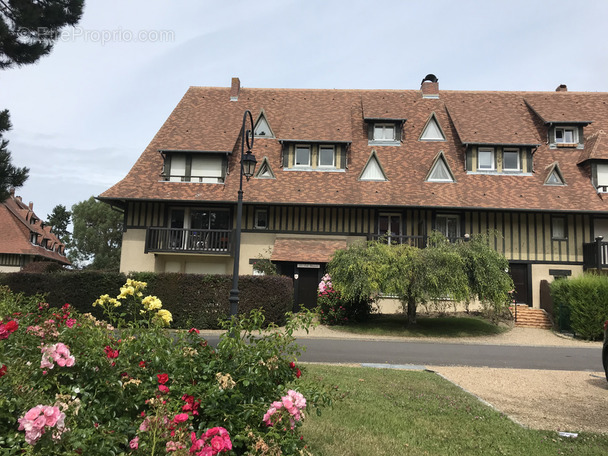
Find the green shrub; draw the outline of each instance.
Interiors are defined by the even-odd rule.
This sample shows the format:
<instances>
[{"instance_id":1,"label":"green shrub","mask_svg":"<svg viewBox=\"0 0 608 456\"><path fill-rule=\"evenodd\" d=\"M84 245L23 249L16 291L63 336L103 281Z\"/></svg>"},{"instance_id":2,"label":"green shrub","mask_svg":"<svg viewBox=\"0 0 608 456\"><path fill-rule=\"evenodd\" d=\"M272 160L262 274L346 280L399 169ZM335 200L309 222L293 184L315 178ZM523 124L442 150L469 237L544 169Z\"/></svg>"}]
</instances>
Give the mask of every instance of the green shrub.
<instances>
[{"instance_id":1,"label":"green shrub","mask_svg":"<svg viewBox=\"0 0 608 456\"><path fill-rule=\"evenodd\" d=\"M230 314L229 299L232 277L228 275L204 275L169 273L154 273L146 272L133 274L129 277L148 283L148 292L160 298L164 306L174 315L174 327L185 329L192 327L205 328L219 328L219 321ZM30 295L45 294L47 302L53 307L60 307L66 303L70 303L81 312L90 312L97 318L103 316L95 308L92 313L89 306L101 295L111 290L117 290L126 281L126 275L119 273L92 271L67 271L62 273L45 274L41 273L33 274L22 273L0 274L0 283L9 286L14 292L22 292ZM285 324L285 314L292 310L293 298L293 284L291 279L281 276L239 276L239 313L246 314L255 309L264 308L267 323Z\"/></svg>"},{"instance_id":2,"label":"green shrub","mask_svg":"<svg viewBox=\"0 0 608 456\"><path fill-rule=\"evenodd\" d=\"M96 306L111 318L105 322L80 313L67 304L59 310L40 303L39 298L13 294L5 287L0 287L0 448L0 454L42 454L53 456L68 454L127 454L164 455L170 448L184 448L179 454L187 454L193 445L191 433L199 440L208 435L207 446L213 433L224 433L224 444L229 440L232 450L225 449L228 455L255 454L255 446L263 444L271 454L299 455L305 444L300 431L301 420L288 413L289 403L282 408L272 402L281 401L289 391L298 390L308 399L306 410L314 409L329 398L317 387L300 385L301 370L295 365L301 350L294 343L293 330L310 323L310 315L299 319L290 318L284 331L260 332L265 323L260 310L222 324L226 330L217 347L211 347L197 334L197 330L169 332L161 328L159 303L144 296L145 284L131 282L120 289L121 300L102 296ZM47 421L42 433L31 432L18 426L37 406L58 407L57 414L65 414L59 421ZM265 424L264 418L272 409L279 410L272 413L272 426Z\"/></svg>"},{"instance_id":3,"label":"green shrub","mask_svg":"<svg viewBox=\"0 0 608 456\"><path fill-rule=\"evenodd\" d=\"M550 283L551 295L558 310L558 317L559 321L569 314L571 327L575 334L583 338L593 340L601 338L603 334L603 322L608 319L608 277L594 274L584 274L581 276L569 279L560 279Z\"/></svg>"}]
</instances>

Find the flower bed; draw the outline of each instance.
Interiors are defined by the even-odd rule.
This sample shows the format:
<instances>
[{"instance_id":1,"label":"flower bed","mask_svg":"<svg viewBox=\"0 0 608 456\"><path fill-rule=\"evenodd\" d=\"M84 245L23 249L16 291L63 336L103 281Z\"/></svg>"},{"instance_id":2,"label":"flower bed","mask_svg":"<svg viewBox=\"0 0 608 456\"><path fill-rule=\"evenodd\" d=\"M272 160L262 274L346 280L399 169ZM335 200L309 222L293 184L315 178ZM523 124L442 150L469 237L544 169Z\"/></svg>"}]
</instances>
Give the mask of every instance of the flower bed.
<instances>
[{"instance_id":1,"label":"flower bed","mask_svg":"<svg viewBox=\"0 0 608 456\"><path fill-rule=\"evenodd\" d=\"M165 329L173 318L157 297L144 295L146 283L128 280L117 297L102 296L93 304L102 308L108 321L98 320L88 314L80 314L67 304L60 309L49 308L40 298L13 294L5 287L0 287L0 454L41 454L50 455L83 454L209 455L222 454L303 454L305 443L298 429L307 409L321 405L328 397L317 388L304 388L298 379L302 373L295 363L300 350L294 343L293 330L309 321L311 317L290 318L285 331L260 332L265 319L259 310L246 317L225 322L226 332L215 349L200 337L198 329L178 332ZM305 396L316 400L307 404Z\"/></svg>"}]
</instances>

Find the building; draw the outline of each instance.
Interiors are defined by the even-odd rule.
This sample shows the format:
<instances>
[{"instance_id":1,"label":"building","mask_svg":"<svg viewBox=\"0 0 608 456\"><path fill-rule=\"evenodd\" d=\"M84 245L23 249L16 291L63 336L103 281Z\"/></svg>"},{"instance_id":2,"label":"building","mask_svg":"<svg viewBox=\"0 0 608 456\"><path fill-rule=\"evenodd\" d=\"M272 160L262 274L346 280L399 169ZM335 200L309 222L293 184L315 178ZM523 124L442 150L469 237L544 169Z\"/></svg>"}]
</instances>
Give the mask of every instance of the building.
<instances>
[{"instance_id":1,"label":"building","mask_svg":"<svg viewBox=\"0 0 608 456\"><path fill-rule=\"evenodd\" d=\"M240 134L244 110L253 112L255 136L253 151L258 161L255 176L244 184L243 234L240 256L240 274L252 273L252 261L268 252L283 273L295 278L296 302L309 304L315 301L316 287L333 252L357 241L387 236L388 242L405 242L424 247L427 234L436 229L452 239L492 231L500 233L493 246L509 259L518 302L540 307L540 281L581 273L584 267L597 267L595 237L608 235L608 148L608 93L570 93L564 84L552 92L440 91L437 77L428 74L418 90L332 90L243 88L235 77L230 88L191 87L127 175L99 198L125 210L121 270L198 273L231 273L237 195L239 179Z\"/></svg>"},{"instance_id":2,"label":"building","mask_svg":"<svg viewBox=\"0 0 608 456\"><path fill-rule=\"evenodd\" d=\"M62 265L71 265L65 254L65 246L52 231L52 227L44 224L33 211L33 203L23 204L21 196L15 196L15 190L11 189L9 198L0 205L0 272L18 272L30 263L38 261L52 261Z\"/></svg>"}]
</instances>

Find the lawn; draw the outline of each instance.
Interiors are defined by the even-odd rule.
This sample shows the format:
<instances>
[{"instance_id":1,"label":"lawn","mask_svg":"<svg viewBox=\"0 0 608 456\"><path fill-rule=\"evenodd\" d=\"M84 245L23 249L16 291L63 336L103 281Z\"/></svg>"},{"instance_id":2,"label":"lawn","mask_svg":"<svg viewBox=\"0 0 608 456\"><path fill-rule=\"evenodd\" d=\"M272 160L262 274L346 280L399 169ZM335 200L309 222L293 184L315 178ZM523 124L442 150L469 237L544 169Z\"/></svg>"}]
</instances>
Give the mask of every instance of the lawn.
<instances>
[{"instance_id":1,"label":"lawn","mask_svg":"<svg viewBox=\"0 0 608 456\"><path fill-rule=\"evenodd\" d=\"M514 455L575 455L579 456L608 454L608 435L580 434L576 439L560 437L554 432L532 430L523 428L502 414L433 373L380 369L320 365L310 364L302 378L310 382L326 384L332 388L336 397L332 408L324 408L320 417L310 411L303 428L310 452L316 456L393 455L454 455L463 456Z\"/></svg>"},{"instance_id":2,"label":"lawn","mask_svg":"<svg viewBox=\"0 0 608 456\"><path fill-rule=\"evenodd\" d=\"M495 325L480 317L472 316L418 316L416 325L408 325L407 316L400 314L378 314L372 316L364 322L352 322L346 325L338 326L332 326L332 329L351 333L382 336L413 337L425 338L442 337L476 337L501 334L509 329L503 325Z\"/></svg>"}]
</instances>

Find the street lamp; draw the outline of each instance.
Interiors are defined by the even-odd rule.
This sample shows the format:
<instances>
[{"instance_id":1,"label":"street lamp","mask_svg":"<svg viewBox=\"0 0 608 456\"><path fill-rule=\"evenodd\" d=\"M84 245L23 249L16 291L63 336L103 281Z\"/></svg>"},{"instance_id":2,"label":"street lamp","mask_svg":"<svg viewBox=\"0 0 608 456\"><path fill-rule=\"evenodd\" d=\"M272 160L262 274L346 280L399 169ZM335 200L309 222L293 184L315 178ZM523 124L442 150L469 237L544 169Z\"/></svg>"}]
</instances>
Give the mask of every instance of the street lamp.
<instances>
[{"instance_id":1,"label":"street lamp","mask_svg":"<svg viewBox=\"0 0 608 456\"><path fill-rule=\"evenodd\" d=\"M252 115L250 111L246 110L243 116L243 120L241 132L241 148L240 173L240 184L238 193L237 214L234 249L235 247L232 288L229 296L230 306L230 316L236 316L238 312L239 296L238 282L239 274L242 212L243 204L243 174L248 181L253 176L257 161L251 150L254 142L254 127ZM247 120L249 120L252 129L246 129ZM247 144L247 153L243 150Z\"/></svg>"}]
</instances>

